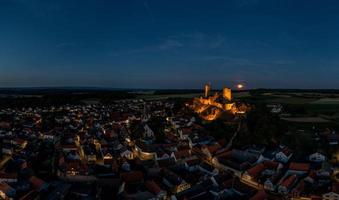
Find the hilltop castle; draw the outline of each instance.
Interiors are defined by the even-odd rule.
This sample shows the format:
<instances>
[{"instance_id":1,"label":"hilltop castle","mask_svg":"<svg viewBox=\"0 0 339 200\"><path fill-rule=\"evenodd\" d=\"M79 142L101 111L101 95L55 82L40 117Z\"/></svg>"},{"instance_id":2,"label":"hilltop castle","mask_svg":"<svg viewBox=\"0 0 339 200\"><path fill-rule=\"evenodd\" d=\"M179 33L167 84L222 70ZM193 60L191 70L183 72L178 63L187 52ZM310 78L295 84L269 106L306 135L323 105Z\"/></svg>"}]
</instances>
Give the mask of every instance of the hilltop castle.
<instances>
[{"instance_id":1,"label":"hilltop castle","mask_svg":"<svg viewBox=\"0 0 339 200\"><path fill-rule=\"evenodd\" d=\"M214 95L210 95L211 89L211 84L209 83L204 86L204 96L198 97L199 98L194 98L193 102L192 109L196 112L204 119L209 121L213 120L217 118L225 111L229 112L233 114L242 114L246 112L246 108L243 107L245 106L241 106L241 110L236 104L236 103L232 101L232 90L229 88L223 88L222 93L222 94L217 93L216 91Z\"/></svg>"}]
</instances>

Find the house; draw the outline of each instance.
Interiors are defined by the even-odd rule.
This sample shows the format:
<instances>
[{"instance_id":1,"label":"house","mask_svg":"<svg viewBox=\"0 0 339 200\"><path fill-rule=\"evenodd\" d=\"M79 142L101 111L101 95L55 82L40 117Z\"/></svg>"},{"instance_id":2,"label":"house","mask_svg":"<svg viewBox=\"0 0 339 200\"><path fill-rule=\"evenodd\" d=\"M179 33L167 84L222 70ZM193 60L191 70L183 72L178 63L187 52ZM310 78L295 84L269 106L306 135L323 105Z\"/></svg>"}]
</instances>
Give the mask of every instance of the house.
<instances>
[{"instance_id":1,"label":"house","mask_svg":"<svg viewBox=\"0 0 339 200\"><path fill-rule=\"evenodd\" d=\"M3 144L2 147L2 154L11 155L13 154L13 150L12 145L8 144Z\"/></svg>"},{"instance_id":2,"label":"house","mask_svg":"<svg viewBox=\"0 0 339 200\"><path fill-rule=\"evenodd\" d=\"M287 147L284 148L275 155L275 158L278 162L287 163L292 156L293 154L291 150Z\"/></svg>"},{"instance_id":3,"label":"house","mask_svg":"<svg viewBox=\"0 0 339 200\"><path fill-rule=\"evenodd\" d=\"M335 192L328 192L330 193L326 193L322 195L322 200L338 200L339 198L339 194Z\"/></svg>"},{"instance_id":4,"label":"house","mask_svg":"<svg viewBox=\"0 0 339 200\"><path fill-rule=\"evenodd\" d=\"M281 104L271 104L267 105L267 108L271 109L270 112L276 114L277 114L281 113L283 108Z\"/></svg>"},{"instance_id":5,"label":"house","mask_svg":"<svg viewBox=\"0 0 339 200\"><path fill-rule=\"evenodd\" d=\"M77 147L74 143L72 144L62 144L61 147L63 151L64 152L77 151Z\"/></svg>"},{"instance_id":6,"label":"house","mask_svg":"<svg viewBox=\"0 0 339 200\"><path fill-rule=\"evenodd\" d=\"M290 173L299 174L306 174L310 169L310 164L306 163L301 163L291 162L289 166L288 172Z\"/></svg>"},{"instance_id":7,"label":"house","mask_svg":"<svg viewBox=\"0 0 339 200\"><path fill-rule=\"evenodd\" d=\"M323 155L317 152L315 153L314 153L309 156L309 160L312 162L324 162L326 159L327 158Z\"/></svg>"},{"instance_id":8,"label":"house","mask_svg":"<svg viewBox=\"0 0 339 200\"><path fill-rule=\"evenodd\" d=\"M166 159L157 160L158 165L160 168L167 167L174 165L175 165L176 162L175 159L176 158L170 157Z\"/></svg>"},{"instance_id":9,"label":"house","mask_svg":"<svg viewBox=\"0 0 339 200\"><path fill-rule=\"evenodd\" d=\"M171 157L173 157L174 158L176 162L182 160L184 160L186 158L191 157L192 153L191 155L191 150L187 149L183 150L177 151L176 152L172 152Z\"/></svg>"},{"instance_id":10,"label":"house","mask_svg":"<svg viewBox=\"0 0 339 200\"><path fill-rule=\"evenodd\" d=\"M290 196L295 198L302 197L303 192L304 194L305 184L305 180L301 180L290 192Z\"/></svg>"},{"instance_id":11,"label":"house","mask_svg":"<svg viewBox=\"0 0 339 200\"><path fill-rule=\"evenodd\" d=\"M274 191L276 188L278 181L279 183L280 177L280 173L276 173L278 174L275 174L268 178L266 180L264 183L264 189L270 191Z\"/></svg>"},{"instance_id":12,"label":"house","mask_svg":"<svg viewBox=\"0 0 339 200\"><path fill-rule=\"evenodd\" d=\"M162 176L162 183L170 190L174 193L178 193L186 190L190 188L192 186L184 180L179 176L173 172L167 169L163 169L160 173Z\"/></svg>"},{"instance_id":13,"label":"house","mask_svg":"<svg viewBox=\"0 0 339 200\"><path fill-rule=\"evenodd\" d=\"M11 128L11 124L9 122L1 121L0 124L0 129L4 129L7 130Z\"/></svg>"},{"instance_id":14,"label":"house","mask_svg":"<svg viewBox=\"0 0 339 200\"><path fill-rule=\"evenodd\" d=\"M258 164L251 168L247 170L243 173L242 179L250 181L255 181L266 168L267 167L263 164L265 163L262 163Z\"/></svg>"},{"instance_id":15,"label":"house","mask_svg":"<svg viewBox=\"0 0 339 200\"><path fill-rule=\"evenodd\" d=\"M113 159L113 157L109 152L105 154L104 159L105 160L109 160Z\"/></svg>"},{"instance_id":16,"label":"house","mask_svg":"<svg viewBox=\"0 0 339 200\"><path fill-rule=\"evenodd\" d=\"M91 154L86 156L87 158L88 163L90 164L94 164L97 160L97 155L96 155L92 153Z\"/></svg>"},{"instance_id":17,"label":"house","mask_svg":"<svg viewBox=\"0 0 339 200\"><path fill-rule=\"evenodd\" d=\"M17 182L18 179L16 178L18 177L17 173L12 173L0 172L0 182L13 183Z\"/></svg>"},{"instance_id":18,"label":"house","mask_svg":"<svg viewBox=\"0 0 339 200\"><path fill-rule=\"evenodd\" d=\"M86 164L82 164L79 160L75 160L67 162L66 167L66 174L71 176L82 175L88 175L88 168Z\"/></svg>"},{"instance_id":19,"label":"house","mask_svg":"<svg viewBox=\"0 0 339 200\"><path fill-rule=\"evenodd\" d=\"M120 153L121 158L122 157L124 157L129 160L133 160L134 159L134 155L132 151L126 150Z\"/></svg>"},{"instance_id":20,"label":"house","mask_svg":"<svg viewBox=\"0 0 339 200\"><path fill-rule=\"evenodd\" d=\"M203 145L201 149L202 153L204 153L208 158L212 158L217 151L221 149L221 147L217 142L216 144L210 145Z\"/></svg>"},{"instance_id":21,"label":"house","mask_svg":"<svg viewBox=\"0 0 339 200\"><path fill-rule=\"evenodd\" d=\"M264 190L259 190L256 194L249 199L250 200L267 200L268 198L268 196Z\"/></svg>"},{"instance_id":22,"label":"house","mask_svg":"<svg viewBox=\"0 0 339 200\"><path fill-rule=\"evenodd\" d=\"M171 197L172 200L180 200L191 199L189 200L198 199L215 199L215 197L212 193L212 192L207 189L208 187L207 185L206 189L203 184L198 184L187 190L185 190L172 196Z\"/></svg>"},{"instance_id":23,"label":"house","mask_svg":"<svg viewBox=\"0 0 339 200\"><path fill-rule=\"evenodd\" d=\"M35 190L32 190L30 191L25 195L18 200L38 200L40 199L39 194L39 192ZM49 199L53 200L50 198L49 198Z\"/></svg>"},{"instance_id":24,"label":"house","mask_svg":"<svg viewBox=\"0 0 339 200\"><path fill-rule=\"evenodd\" d=\"M149 180L145 182L145 186L147 190L157 196L158 199L164 199L166 196L167 192L161 189L157 183L152 180L150 182Z\"/></svg>"},{"instance_id":25,"label":"house","mask_svg":"<svg viewBox=\"0 0 339 200\"><path fill-rule=\"evenodd\" d=\"M201 163L198 167L198 169L202 172L207 174L211 176L217 175L219 173L218 169L217 169L213 166L206 162Z\"/></svg>"},{"instance_id":26,"label":"house","mask_svg":"<svg viewBox=\"0 0 339 200\"><path fill-rule=\"evenodd\" d=\"M60 182L60 183L55 184L50 188L48 188L52 190L49 190L48 194L45 198L49 200L58 200L65 199L65 198L69 191L71 187L71 184L64 183ZM31 198L27 197L27 199L25 200L30 200L34 198Z\"/></svg>"},{"instance_id":27,"label":"house","mask_svg":"<svg viewBox=\"0 0 339 200\"><path fill-rule=\"evenodd\" d=\"M170 157L169 154L166 153L166 152L158 150L160 151L156 152L156 160L168 159Z\"/></svg>"},{"instance_id":28,"label":"house","mask_svg":"<svg viewBox=\"0 0 339 200\"><path fill-rule=\"evenodd\" d=\"M332 190L329 192L322 195L322 199L325 200L335 200L339 199L339 183L334 183L332 186Z\"/></svg>"},{"instance_id":29,"label":"house","mask_svg":"<svg viewBox=\"0 0 339 200\"><path fill-rule=\"evenodd\" d=\"M260 155L264 153L266 149L264 145L250 145L250 146L246 148L246 151L251 153Z\"/></svg>"},{"instance_id":30,"label":"house","mask_svg":"<svg viewBox=\"0 0 339 200\"><path fill-rule=\"evenodd\" d=\"M184 164L186 169L191 172L197 170L199 168L199 164L201 163L200 159L196 157L193 158L185 161Z\"/></svg>"},{"instance_id":31,"label":"house","mask_svg":"<svg viewBox=\"0 0 339 200\"><path fill-rule=\"evenodd\" d=\"M278 189L278 193L285 195L289 193L289 192L292 188L293 186L297 181L297 175L293 174L294 175L286 176L282 181L280 185L279 183Z\"/></svg>"},{"instance_id":32,"label":"house","mask_svg":"<svg viewBox=\"0 0 339 200\"><path fill-rule=\"evenodd\" d=\"M339 141L339 135L336 134L334 130L333 132L327 135L327 140L329 145L333 146L338 145Z\"/></svg>"},{"instance_id":33,"label":"house","mask_svg":"<svg viewBox=\"0 0 339 200\"><path fill-rule=\"evenodd\" d=\"M35 177L37 176L31 176L29 180L35 190L40 191L44 189L47 189L48 185L48 184L44 182L44 181L39 178Z\"/></svg>"},{"instance_id":34,"label":"house","mask_svg":"<svg viewBox=\"0 0 339 200\"><path fill-rule=\"evenodd\" d=\"M143 137L146 138L154 138L154 133L151 128L150 128L148 124L145 124L144 127L144 132Z\"/></svg>"},{"instance_id":35,"label":"house","mask_svg":"<svg viewBox=\"0 0 339 200\"><path fill-rule=\"evenodd\" d=\"M141 142L137 142L133 151L134 151L137 156L142 160L155 160L157 155L156 154L157 151L155 146L153 145L149 145Z\"/></svg>"},{"instance_id":36,"label":"house","mask_svg":"<svg viewBox=\"0 0 339 200\"><path fill-rule=\"evenodd\" d=\"M273 185L272 182L273 178L279 174L280 173L280 169L283 167L280 163L271 161L265 161L263 162L258 164L244 172L242 176L242 180L246 181L259 186L259 185L263 184L264 188L266 186L267 189L272 190Z\"/></svg>"},{"instance_id":37,"label":"house","mask_svg":"<svg viewBox=\"0 0 339 200\"><path fill-rule=\"evenodd\" d=\"M120 174L120 176L121 180L125 182L127 184L135 184L142 183L144 181L144 177L142 172L140 171L132 171L130 172L125 172Z\"/></svg>"},{"instance_id":38,"label":"house","mask_svg":"<svg viewBox=\"0 0 339 200\"><path fill-rule=\"evenodd\" d=\"M240 173L239 172L247 169L254 165L257 161L258 159L258 155L245 151L234 149L231 151L227 151L220 154L217 154L212 160L213 164L218 167L222 168L226 170L230 170L236 173Z\"/></svg>"},{"instance_id":39,"label":"house","mask_svg":"<svg viewBox=\"0 0 339 200\"><path fill-rule=\"evenodd\" d=\"M8 200L14 198L16 194L16 190L13 188L8 184L4 182L0 182L0 199Z\"/></svg>"}]
</instances>

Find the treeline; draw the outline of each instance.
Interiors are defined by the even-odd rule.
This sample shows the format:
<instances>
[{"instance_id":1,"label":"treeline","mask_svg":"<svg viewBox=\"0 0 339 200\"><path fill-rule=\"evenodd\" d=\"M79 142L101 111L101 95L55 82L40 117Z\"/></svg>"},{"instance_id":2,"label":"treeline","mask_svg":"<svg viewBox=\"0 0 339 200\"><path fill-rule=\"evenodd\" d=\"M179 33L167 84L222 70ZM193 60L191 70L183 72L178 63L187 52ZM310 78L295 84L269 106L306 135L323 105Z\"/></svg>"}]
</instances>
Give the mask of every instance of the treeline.
<instances>
[{"instance_id":1,"label":"treeline","mask_svg":"<svg viewBox=\"0 0 339 200\"><path fill-rule=\"evenodd\" d=\"M55 87L39 88L30 87L28 88L0 88L0 94L11 95L44 95L65 94L86 93L93 93L112 92L130 92L134 90L120 89L101 88L91 87Z\"/></svg>"},{"instance_id":2,"label":"treeline","mask_svg":"<svg viewBox=\"0 0 339 200\"><path fill-rule=\"evenodd\" d=\"M276 92L281 93L314 93L331 94L339 94L339 89L253 89L248 91L253 95L264 93L271 93L269 92L278 93Z\"/></svg>"},{"instance_id":3,"label":"treeline","mask_svg":"<svg viewBox=\"0 0 339 200\"><path fill-rule=\"evenodd\" d=\"M154 95L164 95L177 94L181 94L198 93L203 93L203 90L201 89L169 89L167 90L156 90L154 93Z\"/></svg>"},{"instance_id":4,"label":"treeline","mask_svg":"<svg viewBox=\"0 0 339 200\"><path fill-rule=\"evenodd\" d=\"M0 98L0 108L11 108L34 107L38 107L57 106L69 104L70 105L79 105L84 104L82 100L91 99L97 99L100 103L107 104L113 103L113 101L123 99L129 99L137 97L135 94L124 91L105 91L81 93L61 93L59 90L54 93L50 93L42 95L39 97L6 97Z\"/></svg>"}]
</instances>

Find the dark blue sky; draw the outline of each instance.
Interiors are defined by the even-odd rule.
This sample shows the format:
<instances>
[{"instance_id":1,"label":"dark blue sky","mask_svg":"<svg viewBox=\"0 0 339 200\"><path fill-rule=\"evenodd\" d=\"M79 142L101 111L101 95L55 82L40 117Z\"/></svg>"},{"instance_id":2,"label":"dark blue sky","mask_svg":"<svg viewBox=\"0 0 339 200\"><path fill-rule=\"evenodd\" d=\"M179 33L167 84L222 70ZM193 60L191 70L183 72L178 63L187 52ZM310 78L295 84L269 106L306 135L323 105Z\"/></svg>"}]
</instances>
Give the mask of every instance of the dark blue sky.
<instances>
[{"instance_id":1,"label":"dark blue sky","mask_svg":"<svg viewBox=\"0 0 339 200\"><path fill-rule=\"evenodd\" d=\"M339 88L339 1L287 0L207 0L83 0L0 0L0 87L37 86L83 86L125 88L200 88L204 82L210 81L215 87L232 86L238 82L245 82L248 88L264 87L269 88Z\"/></svg>"}]
</instances>

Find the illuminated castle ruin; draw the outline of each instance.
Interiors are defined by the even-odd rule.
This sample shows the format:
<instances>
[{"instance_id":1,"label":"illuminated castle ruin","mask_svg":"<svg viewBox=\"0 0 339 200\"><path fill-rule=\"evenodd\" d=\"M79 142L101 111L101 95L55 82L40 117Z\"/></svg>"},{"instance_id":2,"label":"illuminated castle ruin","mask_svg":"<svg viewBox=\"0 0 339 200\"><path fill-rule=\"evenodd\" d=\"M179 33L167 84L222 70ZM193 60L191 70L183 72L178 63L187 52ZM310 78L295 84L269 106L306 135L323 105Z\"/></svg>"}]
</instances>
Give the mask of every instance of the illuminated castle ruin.
<instances>
[{"instance_id":1,"label":"illuminated castle ruin","mask_svg":"<svg viewBox=\"0 0 339 200\"><path fill-rule=\"evenodd\" d=\"M237 106L235 102L232 101L232 90L229 88L223 88L221 96L217 91L213 96L209 94L211 90L211 84L209 83L204 86L204 96L202 96L198 98L194 98L192 109L196 112L204 119L210 121L215 119L219 117L224 111L234 114L241 114L245 113L247 108L243 105L240 107Z\"/></svg>"},{"instance_id":2,"label":"illuminated castle ruin","mask_svg":"<svg viewBox=\"0 0 339 200\"><path fill-rule=\"evenodd\" d=\"M211 84L209 83L205 85L204 88L204 95L206 99L209 95L210 90L211 88Z\"/></svg>"},{"instance_id":3,"label":"illuminated castle ruin","mask_svg":"<svg viewBox=\"0 0 339 200\"><path fill-rule=\"evenodd\" d=\"M226 100L231 101L232 99L232 92L230 88L223 88L223 96Z\"/></svg>"}]
</instances>

